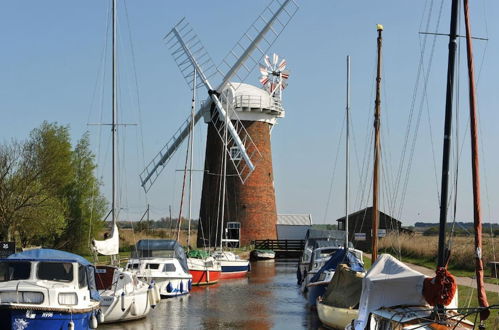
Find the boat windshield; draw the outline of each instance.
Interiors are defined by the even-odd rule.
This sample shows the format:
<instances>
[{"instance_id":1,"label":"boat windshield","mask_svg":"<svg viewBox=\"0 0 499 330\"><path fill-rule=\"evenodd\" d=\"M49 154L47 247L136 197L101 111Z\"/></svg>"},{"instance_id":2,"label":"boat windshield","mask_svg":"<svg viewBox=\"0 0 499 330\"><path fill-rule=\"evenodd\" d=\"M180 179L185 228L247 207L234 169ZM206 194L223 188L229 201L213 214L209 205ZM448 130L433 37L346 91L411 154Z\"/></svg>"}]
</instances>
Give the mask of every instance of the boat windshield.
<instances>
[{"instance_id":1,"label":"boat windshield","mask_svg":"<svg viewBox=\"0 0 499 330\"><path fill-rule=\"evenodd\" d=\"M132 258L174 258L176 257L175 252L174 250L138 250L137 252L133 251L132 254Z\"/></svg>"},{"instance_id":2,"label":"boat windshield","mask_svg":"<svg viewBox=\"0 0 499 330\"><path fill-rule=\"evenodd\" d=\"M73 264L66 262L39 262L38 265L37 275L38 279L45 280L54 281L71 282L73 279Z\"/></svg>"},{"instance_id":3,"label":"boat windshield","mask_svg":"<svg viewBox=\"0 0 499 330\"><path fill-rule=\"evenodd\" d=\"M0 262L0 282L15 280L21 280L28 279L30 276L31 266L31 262Z\"/></svg>"}]
</instances>

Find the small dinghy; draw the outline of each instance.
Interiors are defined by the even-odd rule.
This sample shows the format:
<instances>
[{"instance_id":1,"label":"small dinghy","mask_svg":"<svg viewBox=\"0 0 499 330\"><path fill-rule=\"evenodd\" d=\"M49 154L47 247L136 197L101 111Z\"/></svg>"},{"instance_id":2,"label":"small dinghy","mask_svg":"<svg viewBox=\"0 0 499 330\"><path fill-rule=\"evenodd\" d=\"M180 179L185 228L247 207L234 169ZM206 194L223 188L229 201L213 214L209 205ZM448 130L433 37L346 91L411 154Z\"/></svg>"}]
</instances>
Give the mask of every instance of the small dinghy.
<instances>
[{"instance_id":1,"label":"small dinghy","mask_svg":"<svg viewBox=\"0 0 499 330\"><path fill-rule=\"evenodd\" d=\"M252 250L250 254L250 259L253 260L270 260L275 259L275 252L271 250L263 249L254 249L256 250Z\"/></svg>"}]
</instances>

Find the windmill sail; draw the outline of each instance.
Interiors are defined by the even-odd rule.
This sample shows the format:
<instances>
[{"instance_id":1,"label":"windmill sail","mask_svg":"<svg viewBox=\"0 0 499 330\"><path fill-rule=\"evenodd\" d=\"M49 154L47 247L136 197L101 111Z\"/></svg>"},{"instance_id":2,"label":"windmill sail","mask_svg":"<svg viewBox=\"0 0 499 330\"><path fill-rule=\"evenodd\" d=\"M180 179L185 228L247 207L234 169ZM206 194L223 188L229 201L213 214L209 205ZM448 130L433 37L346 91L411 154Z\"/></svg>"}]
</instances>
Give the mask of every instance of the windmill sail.
<instances>
[{"instance_id":1,"label":"windmill sail","mask_svg":"<svg viewBox=\"0 0 499 330\"><path fill-rule=\"evenodd\" d=\"M211 119L219 135L227 122L229 134L229 140L226 145L226 150L230 155L230 151L237 147L239 157L229 157L243 183L254 170L254 164L261 156L256 146L233 110L228 112L221 103L219 96L234 77L243 82L287 25L299 8L293 0L273 0L256 19L224 59L220 65L216 67L198 37L184 18L169 32L165 38L175 60L189 88L193 88L194 71L200 79L195 88L205 86L212 102L216 105L216 113L211 113ZM190 126L189 118L149 164L141 175L141 183L144 189L148 191L167 163L186 137ZM210 110L211 102L205 102L195 115L194 124L198 122L202 115ZM218 79L223 76L221 83L215 88L210 83L211 79ZM226 98L224 103L226 108L231 108L233 100Z\"/></svg>"}]
</instances>

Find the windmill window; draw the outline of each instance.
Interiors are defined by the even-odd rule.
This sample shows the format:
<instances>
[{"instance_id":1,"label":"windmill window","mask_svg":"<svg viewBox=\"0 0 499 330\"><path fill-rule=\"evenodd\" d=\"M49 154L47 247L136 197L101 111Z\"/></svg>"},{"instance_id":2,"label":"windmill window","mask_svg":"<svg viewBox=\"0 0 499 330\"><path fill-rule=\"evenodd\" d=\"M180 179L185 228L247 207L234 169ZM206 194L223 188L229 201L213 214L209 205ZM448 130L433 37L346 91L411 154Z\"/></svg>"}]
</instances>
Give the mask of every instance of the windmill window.
<instances>
[{"instance_id":1,"label":"windmill window","mask_svg":"<svg viewBox=\"0 0 499 330\"><path fill-rule=\"evenodd\" d=\"M240 147L234 146L230 148L230 156L232 160L241 160L242 158L241 152L239 148Z\"/></svg>"}]
</instances>

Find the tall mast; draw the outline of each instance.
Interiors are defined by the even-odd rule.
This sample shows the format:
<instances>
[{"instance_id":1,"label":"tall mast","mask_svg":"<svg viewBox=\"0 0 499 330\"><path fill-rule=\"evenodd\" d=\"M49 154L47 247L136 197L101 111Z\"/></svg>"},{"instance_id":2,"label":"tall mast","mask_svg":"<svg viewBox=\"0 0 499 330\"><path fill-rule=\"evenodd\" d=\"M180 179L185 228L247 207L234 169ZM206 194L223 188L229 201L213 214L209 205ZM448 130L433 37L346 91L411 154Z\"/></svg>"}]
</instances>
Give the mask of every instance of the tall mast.
<instances>
[{"instance_id":1,"label":"tall mast","mask_svg":"<svg viewBox=\"0 0 499 330\"><path fill-rule=\"evenodd\" d=\"M347 59L347 75L346 98L346 132L345 163L345 215L345 250L348 250L349 234L349 230L348 226L349 222L349 209L348 205L349 189L349 123L350 101L350 57L348 54Z\"/></svg>"},{"instance_id":2,"label":"tall mast","mask_svg":"<svg viewBox=\"0 0 499 330\"><path fill-rule=\"evenodd\" d=\"M223 152L222 165L222 192L221 211L221 215L220 238L220 250L224 249L223 248L223 238L224 228L225 206L226 185L227 163L227 154L226 150L228 141L228 128L229 114L228 112L225 121L224 140L222 154Z\"/></svg>"},{"instance_id":3,"label":"tall mast","mask_svg":"<svg viewBox=\"0 0 499 330\"><path fill-rule=\"evenodd\" d=\"M373 191L372 223L372 262L374 263L377 258L377 248L379 220L379 172L380 150L380 126L381 84L381 67L382 59L381 55L382 43L382 36L383 26L379 23L377 26L378 35L377 42L377 66L376 89L374 124L375 135L374 158Z\"/></svg>"},{"instance_id":4,"label":"tall mast","mask_svg":"<svg viewBox=\"0 0 499 330\"><path fill-rule=\"evenodd\" d=\"M481 254L482 248L482 221L480 203L480 182L479 161L478 152L479 154L478 137L478 122L476 104L476 93L474 71L474 62L472 48L472 42L471 27L469 17L469 8L468 0L464 0L464 11L466 31L467 55L468 60L469 88L470 118L470 123L472 158L473 197L474 213L475 241L475 267L477 284L478 302L481 307L489 307L484 286L483 262ZM480 313L480 320L486 320L490 312L487 309Z\"/></svg>"},{"instance_id":5,"label":"tall mast","mask_svg":"<svg viewBox=\"0 0 499 330\"><path fill-rule=\"evenodd\" d=\"M458 2L458 0L452 0L450 28L449 39L449 45L447 79L446 101L445 112L444 136L443 147L442 171L441 186L440 215L439 222L438 260L437 267L444 267L446 263L448 255L445 242L446 236L447 205L448 197L449 166L451 146L451 137L453 102L455 62L457 43L456 44L457 36Z\"/></svg>"},{"instance_id":6,"label":"tall mast","mask_svg":"<svg viewBox=\"0 0 499 330\"><path fill-rule=\"evenodd\" d=\"M112 214L113 228L116 223L117 219L117 197L116 188L117 184L116 173L117 155L116 157L117 147L117 139L116 135L117 131L117 124L116 126L117 118L117 76L116 71L117 71L116 40L117 31L116 16L116 0L112 0Z\"/></svg>"},{"instance_id":7,"label":"tall mast","mask_svg":"<svg viewBox=\"0 0 499 330\"><path fill-rule=\"evenodd\" d=\"M193 151L194 129L194 122L196 94L196 72L194 69L193 74L193 86L192 97L191 110L190 141L189 139L190 145L189 144L190 152L190 158L189 179L189 183L188 210L189 221L188 222L188 228L187 245L189 249L190 243L191 226L192 212L192 181L193 159Z\"/></svg>"}]
</instances>

